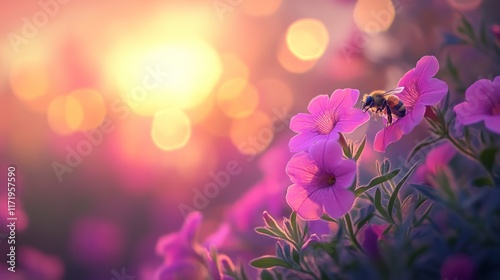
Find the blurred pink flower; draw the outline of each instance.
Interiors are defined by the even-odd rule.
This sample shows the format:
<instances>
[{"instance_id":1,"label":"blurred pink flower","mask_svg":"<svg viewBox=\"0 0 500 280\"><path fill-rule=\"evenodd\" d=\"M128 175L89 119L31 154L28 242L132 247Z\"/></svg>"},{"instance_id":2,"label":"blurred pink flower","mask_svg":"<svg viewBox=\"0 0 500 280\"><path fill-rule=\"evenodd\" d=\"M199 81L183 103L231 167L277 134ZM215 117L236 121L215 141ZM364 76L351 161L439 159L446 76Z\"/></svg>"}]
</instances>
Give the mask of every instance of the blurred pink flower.
<instances>
[{"instance_id":1,"label":"blurred pink flower","mask_svg":"<svg viewBox=\"0 0 500 280\"><path fill-rule=\"evenodd\" d=\"M474 276L475 265L473 259L467 255L462 253L460 254L452 255L445 260L441 267L441 279L466 280L470 280L475 279Z\"/></svg>"},{"instance_id":2,"label":"blurred pink flower","mask_svg":"<svg viewBox=\"0 0 500 280\"><path fill-rule=\"evenodd\" d=\"M380 258L380 253L378 245L378 241L381 238L382 234L387 227L387 225L366 224L360 231L359 236L359 240L363 248L368 256L374 259Z\"/></svg>"},{"instance_id":3,"label":"blurred pink flower","mask_svg":"<svg viewBox=\"0 0 500 280\"><path fill-rule=\"evenodd\" d=\"M496 40L497 44L500 44L500 25L498 24L492 24L491 27L491 31L494 36L495 40Z\"/></svg>"},{"instance_id":4,"label":"blurred pink flower","mask_svg":"<svg viewBox=\"0 0 500 280\"><path fill-rule=\"evenodd\" d=\"M323 212L335 218L340 217L347 213L351 208L355 198L353 192L348 189L351 185L355 177L356 169L355 161L343 159L342 149L340 145L337 141L331 141L321 140L312 145L308 152L300 152L294 155L290 160L286 169L289 176L293 183L288 189L286 199L291 208L299 214L304 220L314 220L319 219Z\"/></svg>"},{"instance_id":5,"label":"blurred pink flower","mask_svg":"<svg viewBox=\"0 0 500 280\"><path fill-rule=\"evenodd\" d=\"M484 122L487 129L495 133L500 134L500 76L498 76L492 81L485 79L478 80L467 89L465 95L466 101L455 106L454 110L456 114L456 128L459 129L464 125L470 125L484 120Z\"/></svg>"},{"instance_id":6,"label":"blurred pink flower","mask_svg":"<svg viewBox=\"0 0 500 280\"><path fill-rule=\"evenodd\" d=\"M174 279L204 279L209 278L209 274L214 280L224 279L223 278L219 268L219 262L215 263L207 250L218 247L226 237L227 231L222 226L222 230L215 233L207 238L203 244L198 243L195 238L203 218L201 212L192 212L187 216L181 229L177 232L169 234L159 239L156 246L156 253L164 257L164 262L157 271L155 279L161 280Z\"/></svg>"},{"instance_id":7,"label":"blurred pink flower","mask_svg":"<svg viewBox=\"0 0 500 280\"><path fill-rule=\"evenodd\" d=\"M418 167L413 176L413 182L421 184L425 183L430 184L432 180L430 179L437 175L439 171L447 167L450 161L454 156L456 152L455 148L448 142L444 142L433 149L429 152L425 160L425 162Z\"/></svg>"},{"instance_id":8,"label":"blurred pink flower","mask_svg":"<svg viewBox=\"0 0 500 280\"><path fill-rule=\"evenodd\" d=\"M358 102L359 90L349 89L338 89L333 92L330 98L326 95L321 95L314 98L310 103L308 107L310 114L300 113L292 118L290 124L290 128L295 132L299 133L290 140L289 147L292 152L307 151L311 145L320 140L337 140L339 137L338 132L350 133L369 120L369 116L363 113L361 109L352 107Z\"/></svg>"},{"instance_id":9,"label":"blurred pink flower","mask_svg":"<svg viewBox=\"0 0 500 280\"><path fill-rule=\"evenodd\" d=\"M202 214L199 212L191 212L186 218L182 227L179 232L172 233L162 237L158 241L156 247L156 253L165 257L164 263L168 265L182 258L192 257L197 258L197 251L201 250L201 246L195 242L196 233L202 221Z\"/></svg>"},{"instance_id":10,"label":"blurred pink flower","mask_svg":"<svg viewBox=\"0 0 500 280\"><path fill-rule=\"evenodd\" d=\"M422 120L426 110L426 106L434 105L441 101L448 91L448 87L445 82L432 77L438 72L439 68L438 60L433 56L423 56L417 63L416 67L405 74L398 83L398 87L404 87L403 91L397 95L404 104L406 108L406 115L398 119L388 126L376 134L374 142L374 151L384 152L388 145L401 139L403 134L409 134Z\"/></svg>"}]
</instances>

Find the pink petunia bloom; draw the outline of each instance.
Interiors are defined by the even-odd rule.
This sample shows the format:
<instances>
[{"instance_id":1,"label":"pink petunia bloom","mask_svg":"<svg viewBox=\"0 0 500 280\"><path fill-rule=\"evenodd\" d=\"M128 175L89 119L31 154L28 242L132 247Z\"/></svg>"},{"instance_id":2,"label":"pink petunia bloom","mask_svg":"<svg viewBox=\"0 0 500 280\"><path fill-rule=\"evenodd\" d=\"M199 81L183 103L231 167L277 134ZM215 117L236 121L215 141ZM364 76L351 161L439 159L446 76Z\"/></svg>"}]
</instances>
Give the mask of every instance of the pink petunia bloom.
<instances>
[{"instance_id":1,"label":"pink petunia bloom","mask_svg":"<svg viewBox=\"0 0 500 280\"><path fill-rule=\"evenodd\" d=\"M378 245L378 241L381 239L383 232L387 229L387 225L366 224L360 231L359 236L359 240L364 250L368 256L374 259L377 259L381 257Z\"/></svg>"},{"instance_id":2,"label":"pink petunia bloom","mask_svg":"<svg viewBox=\"0 0 500 280\"><path fill-rule=\"evenodd\" d=\"M498 76L492 81L485 79L478 80L467 89L465 95L466 101L459 104L454 107L454 110L456 114L456 126L458 130L464 125L470 125L484 120L484 122L487 129L495 133L500 134L500 76Z\"/></svg>"},{"instance_id":3,"label":"pink petunia bloom","mask_svg":"<svg viewBox=\"0 0 500 280\"><path fill-rule=\"evenodd\" d=\"M297 212L300 217L306 220L314 220L319 219L322 214L326 213L334 218L340 217L347 213L352 207L355 197L352 191L348 190L354 180L356 171L355 161L343 159L342 149L340 145L337 141L331 141L321 140L312 145L308 152L299 152L292 157L287 165L286 170L293 184L288 188L286 196L286 201L293 210Z\"/></svg>"},{"instance_id":4,"label":"pink petunia bloom","mask_svg":"<svg viewBox=\"0 0 500 280\"><path fill-rule=\"evenodd\" d=\"M350 133L369 120L369 116L363 113L361 109L352 107L357 103L359 95L359 91L354 89L337 89L332 94L330 98L326 95L321 95L314 98L310 103L308 107L310 114L300 113L292 118L290 124L290 129L299 134L290 139L289 147L292 152L307 151L311 145L320 140L337 140L339 137L338 132Z\"/></svg>"},{"instance_id":5,"label":"pink petunia bloom","mask_svg":"<svg viewBox=\"0 0 500 280\"><path fill-rule=\"evenodd\" d=\"M403 135L409 133L423 120L426 109L426 106L431 106L440 102L446 94L448 90L446 83L433 77L439 71L439 64L437 59L433 56L423 56L417 63L416 67L408 72L399 80L398 87L404 87L403 91L397 95L406 107L406 115L398 119L388 126L376 134L374 142L374 150L380 152L384 152L388 145L401 139Z\"/></svg>"},{"instance_id":6,"label":"pink petunia bloom","mask_svg":"<svg viewBox=\"0 0 500 280\"><path fill-rule=\"evenodd\" d=\"M444 142L430 151L427 156L424 163L418 167L413 176L412 181L416 183L423 184L428 184L432 185L433 178L437 175L440 170L446 169L449 163L456 153L456 149L448 142Z\"/></svg>"},{"instance_id":7,"label":"pink petunia bloom","mask_svg":"<svg viewBox=\"0 0 500 280\"><path fill-rule=\"evenodd\" d=\"M164 257L164 262L158 269L155 276L156 280L171 279L205 279L211 277L218 280L223 278L219 268L220 263L216 263L208 253L208 249L214 247L218 247L225 236L226 231L220 231L208 237L203 244L199 244L195 240L196 235L202 221L202 214L199 212L192 212L187 216L181 229L179 232L172 233L161 238L156 245L156 253Z\"/></svg>"}]
</instances>

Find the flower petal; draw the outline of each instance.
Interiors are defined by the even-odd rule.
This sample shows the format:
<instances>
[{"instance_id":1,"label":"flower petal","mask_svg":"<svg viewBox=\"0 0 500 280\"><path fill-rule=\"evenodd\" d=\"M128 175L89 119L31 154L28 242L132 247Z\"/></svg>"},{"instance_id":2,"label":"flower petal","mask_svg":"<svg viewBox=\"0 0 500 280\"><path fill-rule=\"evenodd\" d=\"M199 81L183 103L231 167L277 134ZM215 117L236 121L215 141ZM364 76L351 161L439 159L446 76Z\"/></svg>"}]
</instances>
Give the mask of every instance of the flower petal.
<instances>
[{"instance_id":1,"label":"flower petal","mask_svg":"<svg viewBox=\"0 0 500 280\"><path fill-rule=\"evenodd\" d=\"M312 99L309 104L307 110L312 114L317 114L323 112L324 112L325 108L327 108L329 103L329 99L327 95L319 95Z\"/></svg>"},{"instance_id":2,"label":"flower petal","mask_svg":"<svg viewBox=\"0 0 500 280\"><path fill-rule=\"evenodd\" d=\"M423 81L427 80L431 78L438 72L439 68L439 63L436 57L432 56L424 56L417 62L415 70L415 78L417 78L420 82Z\"/></svg>"},{"instance_id":3,"label":"flower petal","mask_svg":"<svg viewBox=\"0 0 500 280\"><path fill-rule=\"evenodd\" d=\"M310 114L300 113L291 118L290 125L290 129L295 132L301 132L305 130L311 130L315 129L315 123L313 118Z\"/></svg>"},{"instance_id":4,"label":"flower petal","mask_svg":"<svg viewBox=\"0 0 500 280\"><path fill-rule=\"evenodd\" d=\"M307 220L315 220L319 219L322 214L322 207L315 199L319 193L323 193L319 188L311 192L308 191L304 188L296 184L294 184L290 186L289 185L286 196L286 200L289 205L302 219Z\"/></svg>"},{"instance_id":5,"label":"flower petal","mask_svg":"<svg viewBox=\"0 0 500 280\"><path fill-rule=\"evenodd\" d=\"M357 103L359 96L359 91L356 89L345 88L347 89L338 89L333 92L330 98L329 108L334 110L334 111L338 112L345 109L350 109Z\"/></svg>"},{"instance_id":6,"label":"flower petal","mask_svg":"<svg viewBox=\"0 0 500 280\"><path fill-rule=\"evenodd\" d=\"M311 157L319 167L321 170L326 171L334 169L338 165L340 160L342 160L343 156L342 148L338 142L333 140L321 140L310 147L309 153Z\"/></svg>"},{"instance_id":7,"label":"flower petal","mask_svg":"<svg viewBox=\"0 0 500 280\"><path fill-rule=\"evenodd\" d=\"M351 209L355 199L354 193L346 189L333 187L331 188L327 188L328 192L324 192L323 197L324 208L325 212L333 218L337 218L341 217L347 213Z\"/></svg>"},{"instance_id":8,"label":"flower petal","mask_svg":"<svg viewBox=\"0 0 500 280\"><path fill-rule=\"evenodd\" d=\"M353 182L355 177L356 171L356 165L355 161L351 160L341 159L338 164L339 165L335 166L335 170L327 171L328 172L334 174L336 178L335 187L336 188L349 188Z\"/></svg>"},{"instance_id":9,"label":"flower petal","mask_svg":"<svg viewBox=\"0 0 500 280\"><path fill-rule=\"evenodd\" d=\"M362 110L354 108L352 108L348 111L347 111L343 114L341 114L339 119L335 127L335 130L347 133L351 133L352 132L357 128L367 122L370 118L369 114L363 112Z\"/></svg>"},{"instance_id":10,"label":"flower petal","mask_svg":"<svg viewBox=\"0 0 500 280\"><path fill-rule=\"evenodd\" d=\"M402 118L397 120L397 123L401 129L403 133L403 134L407 134L411 132L423 119L425 112L426 108L423 104L418 106L414 107L412 111L408 112L406 116Z\"/></svg>"},{"instance_id":11,"label":"flower petal","mask_svg":"<svg viewBox=\"0 0 500 280\"><path fill-rule=\"evenodd\" d=\"M445 82L435 78L432 78L424 83L420 86L421 94L418 98L417 104L428 105L434 105L440 102L446 95L448 90L448 86Z\"/></svg>"},{"instance_id":12,"label":"flower petal","mask_svg":"<svg viewBox=\"0 0 500 280\"><path fill-rule=\"evenodd\" d=\"M312 159L310 154L305 152L300 152L292 156L286 167L286 171L290 178L293 183L299 184L307 188L313 180L315 175L320 172L319 168L314 160Z\"/></svg>"},{"instance_id":13,"label":"flower petal","mask_svg":"<svg viewBox=\"0 0 500 280\"><path fill-rule=\"evenodd\" d=\"M497 134L500 134L500 115L496 115L498 116L488 116L484 118L486 128L491 131Z\"/></svg>"},{"instance_id":14,"label":"flower petal","mask_svg":"<svg viewBox=\"0 0 500 280\"><path fill-rule=\"evenodd\" d=\"M403 133L401 129L398 124L399 120L398 122L394 123L388 127L385 128L378 132L375 137L373 145L375 151L381 152L385 152L385 150L389 144L390 144L397 141L402 138Z\"/></svg>"},{"instance_id":15,"label":"flower petal","mask_svg":"<svg viewBox=\"0 0 500 280\"><path fill-rule=\"evenodd\" d=\"M325 139L329 137L333 139L338 139L339 135L331 134L331 136L327 135L322 135L312 132L308 131L304 131L296 135L290 139L289 146L291 152L296 152L305 151L309 150L310 146L316 142L320 140Z\"/></svg>"},{"instance_id":16,"label":"flower petal","mask_svg":"<svg viewBox=\"0 0 500 280\"><path fill-rule=\"evenodd\" d=\"M188 242L193 242L198 229L202 221L203 217L201 213L202 212L195 211L197 212L191 212L186 218L183 225L180 233L186 237Z\"/></svg>"}]
</instances>

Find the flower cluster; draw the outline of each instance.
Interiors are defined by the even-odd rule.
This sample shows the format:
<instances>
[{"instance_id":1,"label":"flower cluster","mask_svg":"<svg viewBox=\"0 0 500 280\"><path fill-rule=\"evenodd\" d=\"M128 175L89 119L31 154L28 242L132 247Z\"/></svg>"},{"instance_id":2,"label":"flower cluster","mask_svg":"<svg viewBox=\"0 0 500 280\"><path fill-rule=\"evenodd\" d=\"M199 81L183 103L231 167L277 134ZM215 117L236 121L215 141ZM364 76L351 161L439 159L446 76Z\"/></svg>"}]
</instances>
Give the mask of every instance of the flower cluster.
<instances>
[{"instance_id":1,"label":"flower cluster","mask_svg":"<svg viewBox=\"0 0 500 280\"><path fill-rule=\"evenodd\" d=\"M254 230L262 236L272 237L275 242L275 255L265 255L254 259L249 263L258 270L249 278L272 279L472 279L496 279L500 274L498 263L500 240L497 233L500 229L500 176L498 160L500 149L496 137L480 127L475 135L473 125L483 121L486 129L496 134L500 133L500 76L490 80L479 80L465 91L465 102L449 107L449 98L441 102L449 92L447 83L434 77L439 69L438 60L432 56L424 56L399 81L400 92L395 95L406 108L403 116L392 115L392 122L384 118L385 127L376 134L373 143L373 150L384 153L388 146L410 133L426 118L432 134L409 151L409 160L425 151L423 159L409 166L395 166L388 158L375 162L376 176L363 185L359 183L368 178L358 170L358 160L368 148L366 136L361 142L353 142L345 137L370 120L370 115L357 107L361 95L357 89L337 89L329 96L323 95L313 98L308 107L308 113L299 113L291 119L290 128L296 133L287 144L293 155L282 151L284 145L270 150L260 163L265 177L231 207L225 223L201 244L196 241L195 234L202 220L200 212L190 214L179 232L164 236L158 243L157 252L164 257L164 262L157 274L157 279L249 279L243 266L234 266L228 256L215 253L217 249L227 252L246 248L257 245L245 240L253 238L245 231L254 226L255 211L264 210L264 226ZM283 212L283 184L289 185L286 191L285 199L292 212L288 218L274 219ZM465 167L474 179L470 180L457 171L456 165ZM284 168L292 184L288 183L280 172L275 172L276 165ZM465 130L463 138L449 129L454 119L457 130ZM258 246L269 248L259 240ZM472 167L470 160L480 164ZM395 106L388 101L384 106Z\"/></svg>"}]
</instances>

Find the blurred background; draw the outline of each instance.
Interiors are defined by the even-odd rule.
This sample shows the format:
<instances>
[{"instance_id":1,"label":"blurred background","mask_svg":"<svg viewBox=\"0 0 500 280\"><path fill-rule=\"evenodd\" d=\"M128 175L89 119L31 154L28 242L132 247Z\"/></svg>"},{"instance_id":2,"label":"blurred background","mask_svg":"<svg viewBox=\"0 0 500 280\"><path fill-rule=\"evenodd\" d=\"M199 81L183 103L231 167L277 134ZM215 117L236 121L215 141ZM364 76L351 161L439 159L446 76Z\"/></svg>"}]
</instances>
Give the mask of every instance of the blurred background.
<instances>
[{"instance_id":1,"label":"blurred background","mask_svg":"<svg viewBox=\"0 0 500 280\"><path fill-rule=\"evenodd\" d=\"M151 279L162 259L154 253L157 239L180 228L186 213L197 209L205 215L199 238L219 229L222 223L247 235L235 241L245 261L262 253L264 245L250 246L254 234L251 228L261 223L262 210L288 213L284 195L289 183L283 168L290 156L286 143L293 134L288 127L289 119L298 112L306 112L308 102L316 95L329 94L338 88L358 88L362 95L376 89L396 88L399 79L424 55L436 55L444 71L448 56L459 67L463 84L467 86L480 77L491 77L499 73L498 64L487 55L458 44L455 28L463 14L477 27L483 22L489 35L490 25L500 22L498 0L480 0L320 0L314 1L284 0L124 0L118 1L34 0L0 2L0 146L2 183L7 181L7 165L16 165L17 273L7 273L7 227L0 227L1 279L122 279L123 269L136 279ZM361 170L367 178L375 172L374 161L383 157L404 158L410 145L427 136L425 125L390 147L385 156L367 149L362 158ZM382 126L381 120L369 122L348 138L359 141L366 134L370 142ZM7 189L0 189L0 214L3 222L7 216ZM439 75L455 89L446 72L442 71Z\"/></svg>"}]
</instances>

